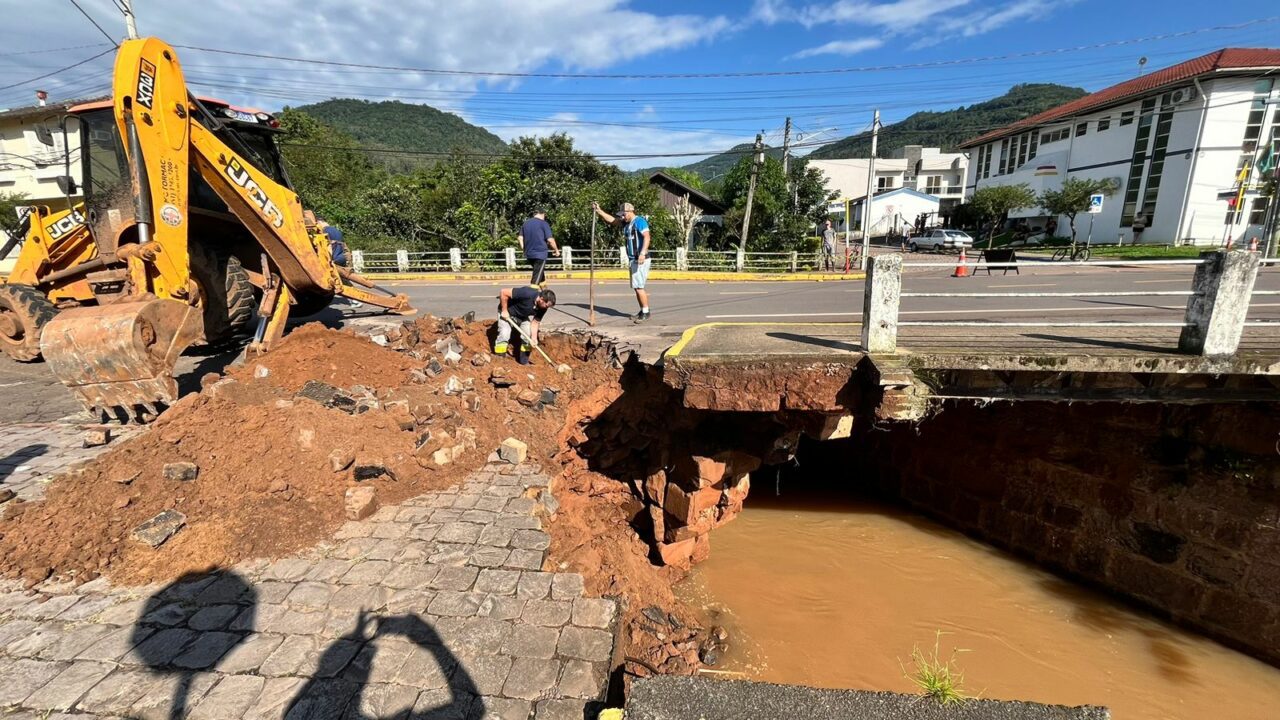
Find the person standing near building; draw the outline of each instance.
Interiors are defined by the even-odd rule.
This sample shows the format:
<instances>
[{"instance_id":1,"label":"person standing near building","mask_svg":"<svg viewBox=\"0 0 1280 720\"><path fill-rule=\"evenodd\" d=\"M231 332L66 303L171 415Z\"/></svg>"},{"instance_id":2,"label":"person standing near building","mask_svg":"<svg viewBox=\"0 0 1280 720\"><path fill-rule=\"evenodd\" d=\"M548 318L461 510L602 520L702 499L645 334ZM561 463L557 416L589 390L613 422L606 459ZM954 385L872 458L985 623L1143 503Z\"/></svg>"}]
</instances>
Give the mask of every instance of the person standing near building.
<instances>
[{"instance_id":1,"label":"person standing near building","mask_svg":"<svg viewBox=\"0 0 1280 720\"><path fill-rule=\"evenodd\" d=\"M523 223L518 239L525 256L529 261L532 267L531 284L540 286L545 283L545 268L549 252L555 256L560 256L560 251L553 236L551 227L547 221L545 211L539 210Z\"/></svg>"},{"instance_id":2,"label":"person standing near building","mask_svg":"<svg viewBox=\"0 0 1280 720\"><path fill-rule=\"evenodd\" d=\"M603 212L598 203L592 202L592 209L607 224L622 227L625 249L629 262L631 286L635 292L640 309L632 319L635 323L647 322L650 318L649 298L645 288L651 263L649 252L651 240L651 234L647 220L636 214L632 203L624 203L616 216Z\"/></svg>"},{"instance_id":3,"label":"person standing near building","mask_svg":"<svg viewBox=\"0 0 1280 720\"><path fill-rule=\"evenodd\" d=\"M829 272L835 270L835 263L834 258L835 248L836 232L833 228L831 220L829 219L824 222L824 228L822 232L822 242L823 270Z\"/></svg>"}]
</instances>

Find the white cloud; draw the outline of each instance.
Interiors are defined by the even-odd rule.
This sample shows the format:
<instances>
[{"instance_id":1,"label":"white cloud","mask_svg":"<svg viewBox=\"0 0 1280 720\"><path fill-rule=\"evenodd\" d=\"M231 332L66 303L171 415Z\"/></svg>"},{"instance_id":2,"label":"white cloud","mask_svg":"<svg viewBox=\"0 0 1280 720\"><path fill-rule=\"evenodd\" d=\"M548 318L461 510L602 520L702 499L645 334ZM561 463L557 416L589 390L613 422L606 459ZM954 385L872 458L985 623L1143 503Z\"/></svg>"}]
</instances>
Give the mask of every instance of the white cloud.
<instances>
[{"instance_id":1,"label":"white cloud","mask_svg":"<svg viewBox=\"0 0 1280 720\"><path fill-rule=\"evenodd\" d=\"M840 0L826 5L810 5L802 9L798 16L799 22L809 27L830 23L842 23L881 27L892 32L898 32L924 24L937 16L969 4L971 0L898 0L878 3L855 0Z\"/></svg>"},{"instance_id":2,"label":"white cloud","mask_svg":"<svg viewBox=\"0 0 1280 720\"><path fill-rule=\"evenodd\" d=\"M851 55L879 48L886 44L883 40L876 38L862 38L862 39L842 41L833 41L826 44L801 51L791 56L792 58L799 59L822 55Z\"/></svg>"},{"instance_id":3,"label":"white cloud","mask_svg":"<svg viewBox=\"0 0 1280 720\"><path fill-rule=\"evenodd\" d=\"M956 37L971 37L987 33L1016 22L1039 20L1056 10L1079 0L1013 0L977 8L972 0L893 0L889 2L871 2L863 0L847 0L789 8L781 5L781 0L760 0L755 8L761 21L779 22L792 21L809 28L831 25L867 27L880 33L878 40L897 37L914 38L913 48L937 44ZM859 47L859 40L829 43L800 51L790 57L801 58L831 54L849 54L875 47ZM840 49L842 44L850 48L847 52ZM761 8L767 4L767 12Z\"/></svg>"}]
</instances>

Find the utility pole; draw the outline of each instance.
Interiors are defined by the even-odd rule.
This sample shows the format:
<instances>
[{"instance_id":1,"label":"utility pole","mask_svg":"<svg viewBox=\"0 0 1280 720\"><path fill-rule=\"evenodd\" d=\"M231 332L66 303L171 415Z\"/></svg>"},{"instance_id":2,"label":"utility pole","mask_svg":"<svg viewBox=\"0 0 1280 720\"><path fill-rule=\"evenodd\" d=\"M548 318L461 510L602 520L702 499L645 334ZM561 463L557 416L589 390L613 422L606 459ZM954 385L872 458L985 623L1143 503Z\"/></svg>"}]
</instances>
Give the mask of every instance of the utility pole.
<instances>
[{"instance_id":1,"label":"utility pole","mask_svg":"<svg viewBox=\"0 0 1280 720\"><path fill-rule=\"evenodd\" d=\"M868 176L862 216L863 248L859 268L862 272L867 270L870 246L870 234L871 208L874 195L876 158L878 147L878 134L880 127L880 112L877 108L874 115L872 134L872 142L868 170Z\"/></svg>"},{"instance_id":2,"label":"utility pole","mask_svg":"<svg viewBox=\"0 0 1280 720\"><path fill-rule=\"evenodd\" d=\"M132 7L132 0L121 0L121 10L125 19L128 39L138 39L138 35L136 25L136 19Z\"/></svg>"},{"instance_id":3,"label":"utility pole","mask_svg":"<svg viewBox=\"0 0 1280 720\"><path fill-rule=\"evenodd\" d=\"M789 154L792 122L790 117L787 117L785 122L783 144L783 170L788 194L793 194L793 185L789 173ZM794 201L798 207L798 193Z\"/></svg>"},{"instance_id":4,"label":"utility pole","mask_svg":"<svg viewBox=\"0 0 1280 720\"><path fill-rule=\"evenodd\" d=\"M745 251L747 243L755 189L761 163L763 159L763 134L758 132L754 147L754 156L750 178L747 202L744 215L741 237L741 247Z\"/></svg>"}]
</instances>

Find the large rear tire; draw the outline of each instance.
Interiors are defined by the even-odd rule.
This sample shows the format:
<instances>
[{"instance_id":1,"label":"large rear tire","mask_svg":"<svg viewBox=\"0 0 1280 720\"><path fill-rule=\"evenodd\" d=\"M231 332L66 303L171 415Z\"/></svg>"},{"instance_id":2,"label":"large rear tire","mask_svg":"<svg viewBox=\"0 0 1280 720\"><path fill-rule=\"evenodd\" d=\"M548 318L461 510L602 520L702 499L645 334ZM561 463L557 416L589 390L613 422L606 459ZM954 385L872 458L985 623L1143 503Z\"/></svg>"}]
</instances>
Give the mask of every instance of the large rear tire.
<instances>
[{"instance_id":1,"label":"large rear tire","mask_svg":"<svg viewBox=\"0 0 1280 720\"><path fill-rule=\"evenodd\" d=\"M40 336L45 324L57 314L58 310L48 299L34 287L17 284L0 284L0 346L9 357L20 362L31 362L41 359Z\"/></svg>"},{"instance_id":2,"label":"large rear tire","mask_svg":"<svg viewBox=\"0 0 1280 720\"><path fill-rule=\"evenodd\" d=\"M256 307L256 290L237 257L224 254L193 244L191 248L191 271L203 294L203 317L204 329L202 341L205 345L217 345L231 340L238 334L250 332Z\"/></svg>"}]
</instances>

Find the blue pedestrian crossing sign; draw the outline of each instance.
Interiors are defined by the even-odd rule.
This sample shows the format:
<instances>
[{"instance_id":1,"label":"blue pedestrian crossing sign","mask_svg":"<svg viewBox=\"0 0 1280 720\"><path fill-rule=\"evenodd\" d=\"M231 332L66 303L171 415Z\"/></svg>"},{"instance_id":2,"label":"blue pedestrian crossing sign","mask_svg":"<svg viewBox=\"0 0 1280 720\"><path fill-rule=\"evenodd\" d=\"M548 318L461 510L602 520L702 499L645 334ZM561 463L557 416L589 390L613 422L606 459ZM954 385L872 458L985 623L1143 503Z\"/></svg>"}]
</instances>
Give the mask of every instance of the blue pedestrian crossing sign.
<instances>
[{"instance_id":1,"label":"blue pedestrian crossing sign","mask_svg":"<svg viewBox=\"0 0 1280 720\"><path fill-rule=\"evenodd\" d=\"M1093 194L1090 198L1090 203L1088 211L1091 214L1098 214L1102 212L1105 196L1102 194Z\"/></svg>"}]
</instances>

